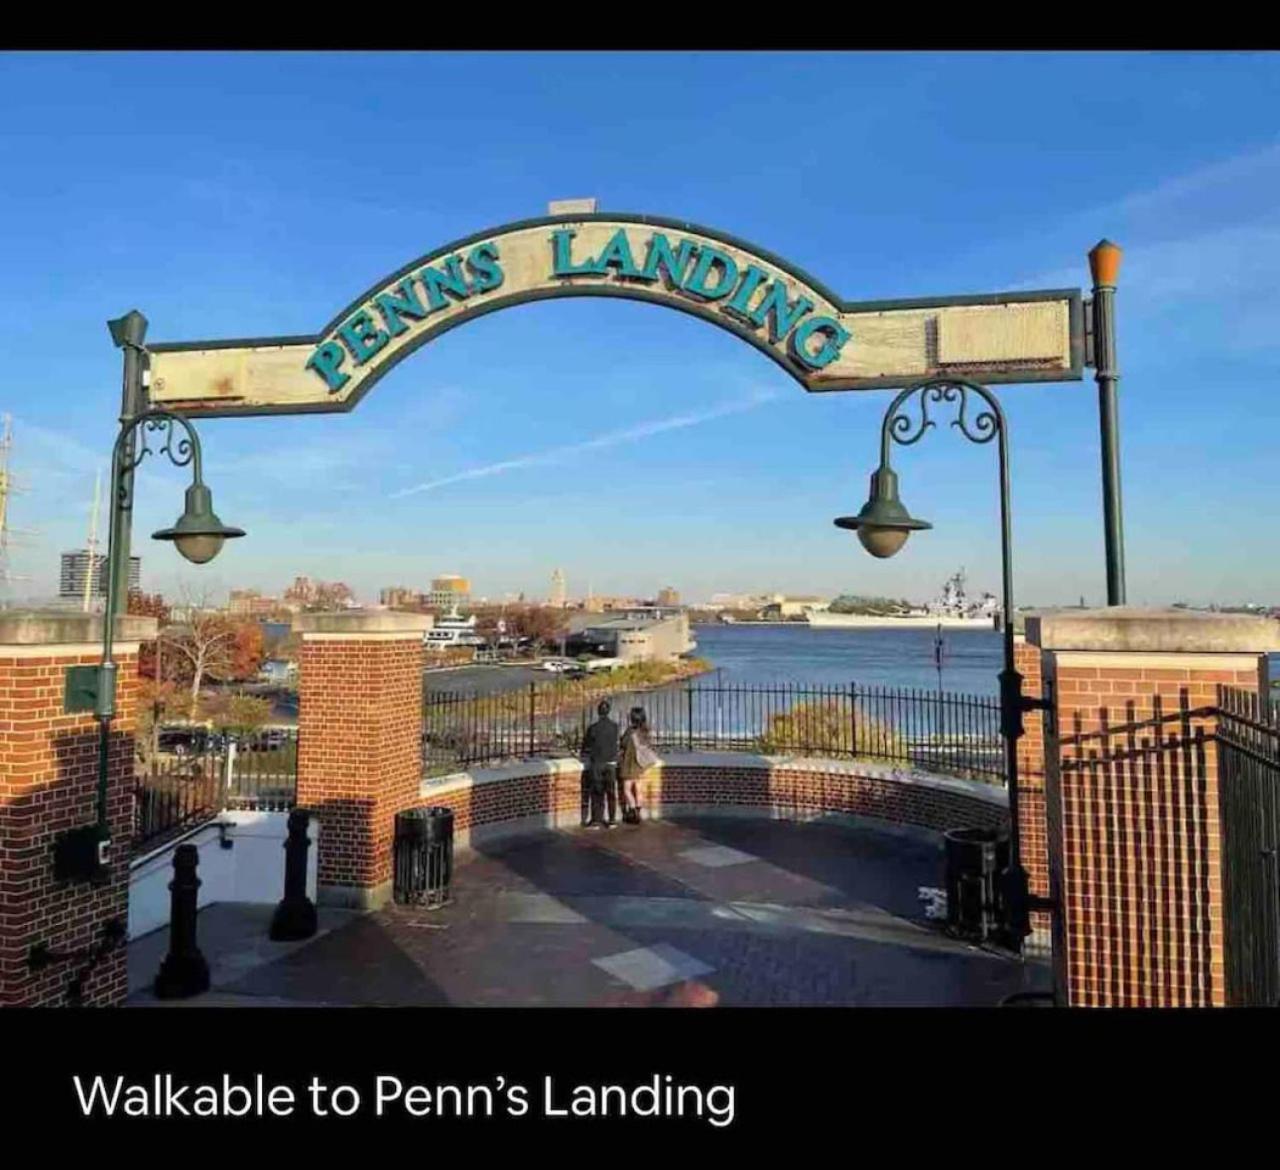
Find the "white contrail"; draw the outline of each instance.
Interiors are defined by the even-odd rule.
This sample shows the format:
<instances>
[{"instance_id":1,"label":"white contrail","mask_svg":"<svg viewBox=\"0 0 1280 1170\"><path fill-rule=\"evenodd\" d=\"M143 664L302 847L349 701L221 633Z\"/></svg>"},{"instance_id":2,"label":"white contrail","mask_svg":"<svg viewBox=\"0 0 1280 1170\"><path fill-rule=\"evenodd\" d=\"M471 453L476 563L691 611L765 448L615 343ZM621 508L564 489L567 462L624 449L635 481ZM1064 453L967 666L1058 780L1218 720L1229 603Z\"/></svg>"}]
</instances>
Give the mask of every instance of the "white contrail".
<instances>
[{"instance_id":1,"label":"white contrail","mask_svg":"<svg viewBox=\"0 0 1280 1170\"><path fill-rule=\"evenodd\" d=\"M487 477L513 470L548 464L582 452L629 443L658 433L685 428L755 408L777 397L778 391L755 391L747 397L699 412L693 412L647 422L575 443L465 470L446 477L426 482L391 493L389 498L394 499L428 491L459 482Z\"/></svg>"}]
</instances>

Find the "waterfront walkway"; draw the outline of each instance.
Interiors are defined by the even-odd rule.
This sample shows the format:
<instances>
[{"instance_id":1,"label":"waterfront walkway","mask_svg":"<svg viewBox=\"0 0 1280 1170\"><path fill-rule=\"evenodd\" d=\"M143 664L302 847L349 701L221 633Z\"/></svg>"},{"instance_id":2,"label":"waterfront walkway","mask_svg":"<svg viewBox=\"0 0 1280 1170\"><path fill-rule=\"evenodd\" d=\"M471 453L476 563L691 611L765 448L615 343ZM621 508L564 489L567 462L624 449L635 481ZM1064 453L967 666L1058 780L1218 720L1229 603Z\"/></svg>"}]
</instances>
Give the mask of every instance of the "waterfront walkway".
<instances>
[{"instance_id":1,"label":"waterfront walkway","mask_svg":"<svg viewBox=\"0 0 1280 1170\"><path fill-rule=\"evenodd\" d=\"M321 911L321 934L303 943L275 944L265 938L271 908L217 904L199 915L200 944L213 969L213 989L186 1005L401 1005L552 1006L878 1005L993 1006L1013 991L1049 988L1049 970L1042 960L1021 962L952 940L923 919L917 889L942 885L942 856L935 841L916 831L895 831L821 820L806 823L698 817L602 832L558 831L459 855L451 904L435 912L395 905L370 915ZM130 1005L158 1005L148 990L168 943L165 929L130 944Z\"/></svg>"}]
</instances>

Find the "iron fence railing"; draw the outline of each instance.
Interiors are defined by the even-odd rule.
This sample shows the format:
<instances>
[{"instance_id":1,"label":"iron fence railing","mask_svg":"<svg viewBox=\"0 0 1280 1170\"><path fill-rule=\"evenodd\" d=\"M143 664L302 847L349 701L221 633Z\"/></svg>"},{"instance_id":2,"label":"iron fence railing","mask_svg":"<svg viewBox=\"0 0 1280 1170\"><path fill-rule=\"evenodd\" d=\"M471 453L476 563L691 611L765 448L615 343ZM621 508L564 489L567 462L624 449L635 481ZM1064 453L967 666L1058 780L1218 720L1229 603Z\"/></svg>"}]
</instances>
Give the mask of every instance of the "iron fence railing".
<instances>
[{"instance_id":1,"label":"iron fence railing","mask_svg":"<svg viewBox=\"0 0 1280 1170\"><path fill-rule=\"evenodd\" d=\"M1152 714L1139 717L1131 700L1113 723L1106 710L1100 728L1061 737L1062 804L1077 809L1076 839L1066 844L1079 880L1093 890L1113 889L1107 898L1089 897L1098 930L1074 930L1068 914L1069 952L1079 971L1104 970L1107 977L1090 992L1105 1002L1144 1006L1156 1003L1210 1004L1220 978L1228 1005L1280 1007L1280 712L1265 696L1221 686L1215 704L1192 707L1184 690L1168 710L1158 694L1151 699ZM1222 974L1211 949L1215 877L1221 877Z\"/></svg>"},{"instance_id":2,"label":"iron fence railing","mask_svg":"<svg viewBox=\"0 0 1280 1170\"><path fill-rule=\"evenodd\" d=\"M711 750L883 760L938 773L1004 783L1004 761L998 698L992 696L859 685L725 685L692 682L609 695L614 717L624 724L631 706L644 707L658 750ZM425 694L423 762L428 775L508 759L577 753L587 726L594 718L601 692L569 682L555 682L484 695L432 690Z\"/></svg>"},{"instance_id":3,"label":"iron fence railing","mask_svg":"<svg viewBox=\"0 0 1280 1170\"><path fill-rule=\"evenodd\" d=\"M1280 1006L1280 707L1257 694L1220 686L1217 734L1221 783L1219 802L1223 833L1222 848L1223 897L1228 910L1225 923L1225 971L1229 1003L1247 1005Z\"/></svg>"},{"instance_id":4,"label":"iron fence railing","mask_svg":"<svg viewBox=\"0 0 1280 1170\"><path fill-rule=\"evenodd\" d=\"M229 809L287 810L294 805L297 780L297 732L293 729L266 729L249 735L233 736L204 735L162 739L170 749L158 751L138 767L135 774L133 848L134 854L153 847Z\"/></svg>"}]
</instances>

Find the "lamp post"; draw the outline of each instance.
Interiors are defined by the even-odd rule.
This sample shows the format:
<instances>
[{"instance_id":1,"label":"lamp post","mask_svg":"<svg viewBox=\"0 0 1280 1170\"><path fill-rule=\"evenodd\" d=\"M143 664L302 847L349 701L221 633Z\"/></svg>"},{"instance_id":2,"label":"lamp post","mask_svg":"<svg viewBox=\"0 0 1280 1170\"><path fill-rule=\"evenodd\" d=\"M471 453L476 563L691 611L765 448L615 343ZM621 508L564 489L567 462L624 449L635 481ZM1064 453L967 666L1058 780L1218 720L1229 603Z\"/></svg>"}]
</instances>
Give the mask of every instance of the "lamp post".
<instances>
[{"instance_id":1,"label":"lamp post","mask_svg":"<svg viewBox=\"0 0 1280 1170\"><path fill-rule=\"evenodd\" d=\"M153 532L153 539L172 541L180 554L192 563L204 564L217 555L226 539L244 536L243 530L224 525L212 509L211 493L202 478L202 455L199 439L190 422L175 412L157 408L144 411L122 422L113 450L111 468L111 513L105 570L106 582L102 653L94 686L93 712L99 723L96 823L63 835L68 839L63 847L68 875L82 876L101 883L107 880L106 851L110 844L107 801L110 730L115 713L117 663L112 658L115 615L123 607L122 588L126 578L120 563L127 560L129 545L124 535L131 515L135 469L152 450L147 436L164 433L155 453L166 455L175 467L192 466L192 484L186 489L184 511L172 527Z\"/></svg>"},{"instance_id":2,"label":"lamp post","mask_svg":"<svg viewBox=\"0 0 1280 1170\"><path fill-rule=\"evenodd\" d=\"M1004 739L1010 822L1009 867L1002 876L1009 931L1016 949L1021 950L1022 942L1030 932L1029 910L1050 908L1044 900L1030 897L1026 872L1021 863L1019 823L1017 741L1023 734L1022 715L1027 710L1047 709L1047 702L1022 695L1022 675L1015 669L1014 650L1009 468L1006 418L997 400L987 389L975 383L955 378L928 378L898 393L882 421L880 465L871 477L869 498L857 516L836 518L836 526L856 531L861 544L874 556L885 559L899 552L912 532L932 528L931 523L912 517L899 499L897 475L890 466L891 443L910 445L919 441L935 424L929 416L929 403L957 404L957 417L951 422L969 441L981 444L998 439L1003 589L1003 669L1000 674L1001 732ZM901 409L916 395L919 399L919 424ZM971 418L968 413L970 393L981 399L987 406Z\"/></svg>"},{"instance_id":3,"label":"lamp post","mask_svg":"<svg viewBox=\"0 0 1280 1170\"><path fill-rule=\"evenodd\" d=\"M1118 376L1115 329L1115 296L1122 251L1116 244L1104 239L1088 254L1094 286L1092 303L1095 376L1099 391L1100 444L1101 449L1105 555L1108 606L1125 605L1126 597L1119 447Z\"/></svg>"}]
</instances>

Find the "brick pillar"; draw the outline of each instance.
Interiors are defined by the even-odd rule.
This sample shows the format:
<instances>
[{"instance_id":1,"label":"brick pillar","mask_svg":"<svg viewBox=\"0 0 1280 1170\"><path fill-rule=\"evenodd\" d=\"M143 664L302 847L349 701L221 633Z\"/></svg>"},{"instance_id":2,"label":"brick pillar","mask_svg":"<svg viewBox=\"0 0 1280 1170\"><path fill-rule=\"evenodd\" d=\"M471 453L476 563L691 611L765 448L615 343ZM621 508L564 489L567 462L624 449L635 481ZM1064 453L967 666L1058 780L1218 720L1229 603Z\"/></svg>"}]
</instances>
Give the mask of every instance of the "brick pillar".
<instances>
[{"instance_id":1,"label":"brick pillar","mask_svg":"<svg viewBox=\"0 0 1280 1170\"><path fill-rule=\"evenodd\" d=\"M321 823L317 851L318 903L373 910L391 898L393 817L417 802L421 777L423 632L433 624L429 615L383 611L348 611L339 613L299 614L292 625L302 636L299 688L298 806L315 811Z\"/></svg>"},{"instance_id":2,"label":"brick pillar","mask_svg":"<svg viewBox=\"0 0 1280 1170\"><path fill-rule=\"evenodd\" d=\"M1019 777L1019 820L1021 860L1028 875L1030 892L1037 897L1049 897L1048 841L1045 808L1045 760L1044 715L1039 710L1024 715L1024 735L1019 741L1018 763ZM1014 646L1015 668L1023 675L1025 696L1040 698L1043 691L1040 647L1027 643L1025 636L1016 634ZM1050 946L1050 915L1035 911L1031 916L1032 942L1042 948Z\"/></svg>"},{"instance_id":3,"label":"brick pillar","mask_svg":"<svg viewBox=\"0 0 1280 1170\"><path fill-rule=\"evenodd\" d=\"M1042 650L1044 686L1057 705L1046 736L1046 791L1051 895L1060 909L1053 923L1054 962L1060 996L1072 1006L1162 1006L1224 1003L1222 882L1216 753L1209 742L1201 769L1190 750L1159 750L1172 734L1185 741L1185 726L1215 730L1212 714L1124 731L1113 730L1180 711L1212 707L1220 684L1267 693L1267 651L1280 649L1280 624L1255 616L1117 607L1041 614L1027 618L1027 639Z\"/></svg>"},{"instance_id":4,"label":"brick pillar","mask_svg":"<svg viewBox=\"0 0 1280 1170\"><path fill-rule=\"evenodd\" d=\"M137 668L139 642L155 637L155 618L117 618L113 656L118 664L116 712L109 748L108 801L110 878L104 885L54 880L53 841L66 830L96 822L99 730L92 713L63 714L65 676L68 666L97 665L101 659L102 619L96 615L13 611L0 614L0 1005L59 1006L67 1004L69 986L89 966L90 955L66 958L33 971L27 957L38 944L59 955L91 951L104 941L106 923L128 924L128 866L133 823L134 723L138 689ZM103 1006L123 1003L128 987L123 945L107 952L83 978L82 1002Z\"/></svg>"}]
</instances>

